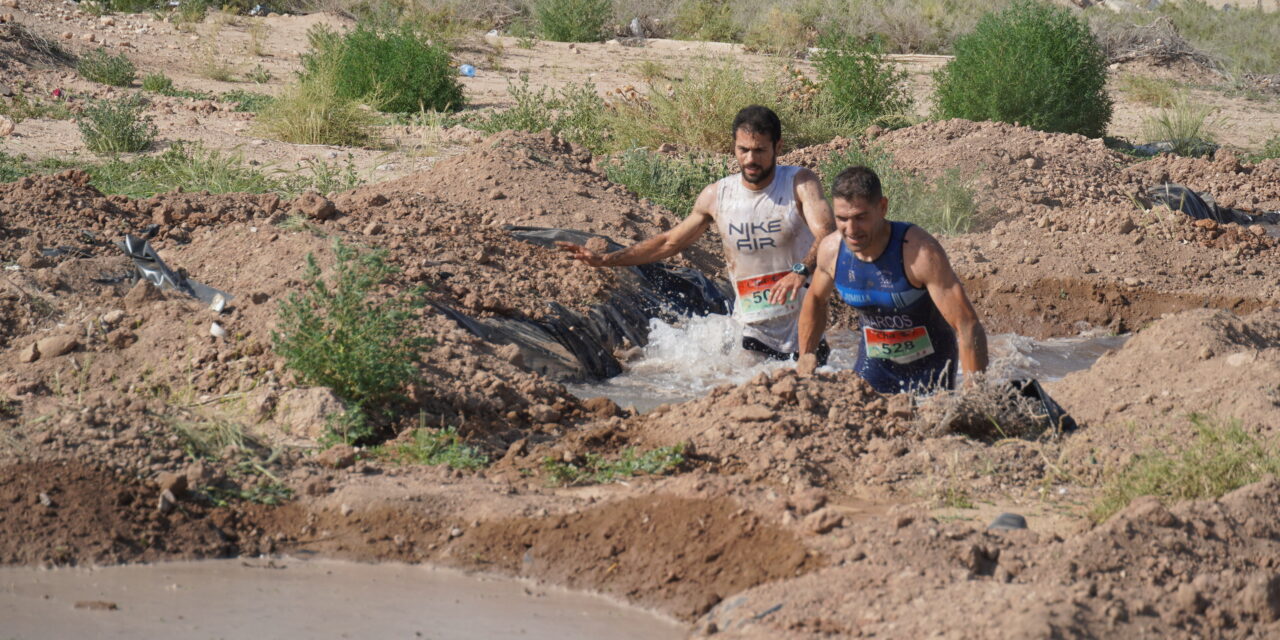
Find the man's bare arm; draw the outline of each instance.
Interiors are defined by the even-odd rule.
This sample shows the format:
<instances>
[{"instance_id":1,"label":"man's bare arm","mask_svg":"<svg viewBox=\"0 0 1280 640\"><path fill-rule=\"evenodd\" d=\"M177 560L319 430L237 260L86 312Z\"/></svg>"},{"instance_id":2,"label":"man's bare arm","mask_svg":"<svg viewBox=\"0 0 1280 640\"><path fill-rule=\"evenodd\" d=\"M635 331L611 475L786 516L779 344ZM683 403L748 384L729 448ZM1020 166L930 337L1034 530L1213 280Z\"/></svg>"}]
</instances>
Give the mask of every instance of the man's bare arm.
<instances>
[{"instance_id":1,"label":"man's bare arm","mask_svg":"<svg viewBox=\"0 0 1280 640\"><path fill-rule=\"evenodd\" d=\"M800 354L815 352L825 331L829 315L829 300L834 287L834 261L841 239L839 233L832 233L816 242L818 263L801 308L798 324L800 347Z\"/></svg>"},{"instance_id":2,"label":"man's bare arm","mask_svg":"<svg viewBox=\"0 0 1280 640\"><path fill-rule=\"evenodd\" d=\"M916 226L908 233L904 256L909 280L926 287L935 305L956 333L962 369L967 373L986 371L988 364L988 351L985 331L958 277L951 266L944 250L937 240Z\"/></svg>"},{"instance_id":3,"label":"man's bare arm","mask_svg":"<svg viewBox=\"0 0 1280 640\"><path fill-rule=\"evenodd\" d=\"M616 267L648 264L668 258L682 251L698 239L708 228L712 222L716 195L715 184L705 187L699 196L689 216L671 229L621 250L601 255L582 246L566 242L555 242L559 249L586 264L596 267Z\"/></svg>"},{"instance_id":4,"label":"man's bare arm","mask_svg":"<svg viewBox=\"0 0 1280 640\"><path fill-rule=\"evenodd\" d=\"M816 174L807 169L800 169L796 174L794 188L798 208L815 239L803 261L811 274L816 271L819 243L836 229L831 208L824 195L821 183ZM807 278L798 274L789 274L780 280L770 291L770 302L774 304L784 304L794 296L798 296Z\"/></svg>"}]
</instances>

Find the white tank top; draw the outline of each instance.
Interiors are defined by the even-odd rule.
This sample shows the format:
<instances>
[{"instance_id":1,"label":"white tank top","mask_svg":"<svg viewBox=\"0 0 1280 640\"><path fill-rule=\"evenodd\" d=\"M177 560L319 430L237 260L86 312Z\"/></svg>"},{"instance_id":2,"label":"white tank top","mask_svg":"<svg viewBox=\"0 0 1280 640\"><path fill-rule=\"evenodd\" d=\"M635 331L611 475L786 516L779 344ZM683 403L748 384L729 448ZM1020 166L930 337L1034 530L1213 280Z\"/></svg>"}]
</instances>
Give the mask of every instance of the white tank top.
<instances>
[{"instance_id":1,"label":"white tank top","mask_svg":"<svg viewBox=\"0 0 1280 640\"><path fill-rule=\"evenodd\" d=\"M797 351L796 320L801 304L802 295L783 305L770 305L767 300L767 292L777 280L791 272L792 266L806 257L815 239L795 203L794 179L800 168L795 166L776 166L774 179L766 189L755 191L745 188L740 173L729 176L717 182L717 222L736 295L734 316L746 326L746 333L783 352Z\"/></svg>"}]
</instances>

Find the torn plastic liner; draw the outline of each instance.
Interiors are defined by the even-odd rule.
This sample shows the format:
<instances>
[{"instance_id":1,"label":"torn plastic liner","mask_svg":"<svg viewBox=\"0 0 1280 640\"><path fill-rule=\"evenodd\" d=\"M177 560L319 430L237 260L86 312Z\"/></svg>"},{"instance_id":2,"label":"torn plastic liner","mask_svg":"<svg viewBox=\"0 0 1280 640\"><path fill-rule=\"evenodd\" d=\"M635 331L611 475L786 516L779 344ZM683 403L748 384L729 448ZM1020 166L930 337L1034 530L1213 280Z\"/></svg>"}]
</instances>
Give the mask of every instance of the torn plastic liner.
<instances>
[{"instance_id":1,"label":"torn plastic liner","mask_svg":"<svg viewBox=\"0 0 1280 640\"><path fill-rule=\"evenodd\" d=\"M162 260L146 239L126 234L123 240L117 244L133 262L140 277L149 281L158 288L180 292L197 299L207 305L211 305L220 297L224 302L232 299L231 295L184 276L170 269Z\"/></svg>"}]
</instances>

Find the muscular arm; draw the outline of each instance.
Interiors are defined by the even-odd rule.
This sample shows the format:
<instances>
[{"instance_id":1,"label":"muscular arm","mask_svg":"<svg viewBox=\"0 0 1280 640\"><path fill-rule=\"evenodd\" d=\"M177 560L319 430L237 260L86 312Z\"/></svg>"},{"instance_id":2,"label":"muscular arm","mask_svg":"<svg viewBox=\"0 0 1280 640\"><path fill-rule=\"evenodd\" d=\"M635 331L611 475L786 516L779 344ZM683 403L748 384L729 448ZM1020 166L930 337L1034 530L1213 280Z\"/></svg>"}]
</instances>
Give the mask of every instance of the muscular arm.
<instances>
[{"instance_id":1,"label":"muscular arm","mask_svg":"<svg viewBox=\"0 0 1280 640\"><path fill-rule=\"evenodd\" d=\"M556 242L557 247L579 261L594 267L615 267L643 265L663 260L680 252L697 240L712 223L716 197L715 184L705 187L687 218L671 229L621 250L602 255L594 252L582 246L566 242Z\"/></svg>"},{"instance_id":2,"label":"muscular arm","mask_svg":"<svg viewBox=\"0 0 1280 640\"><path fill-rule=\"evenodd\" d=\"M794 190L798 209L815 239L803 261L815 278L820 242L835 230L834 218L830 205L826 199L819 178L809 169L800 169L795 176ZM785 276L770 292L770 302L774 304L785 304L792 296L798 296L806 278L797 274Z\"/></svg>"},{"instance_id":3,"label":"muscular arm","mask_svg":"<svg viewBox=\"0 0 1280 640\"><path fill-rule=\"evenodd\" d=\"M815 242L817 264L812 281L805 296L798 321L798 326L801 354L814 353L819 345L828 321L829 303L830 296L834 288L834 269L835 259L841 240L840 233L831 233Z\"/></svg>"},{"instance_id":4,"label":"muscular arm","mask_svg":"<svg viewBox=\"0 0 1280 640\"><path fill-rule=\"evenodd\" d=\"M988 356L986 334L962 285L951 266L944 250L936 239L918 227L913 227L907 234L904 246L904 260L907 276L913 285L926 287L934 303L948 323L956 333L963 372L970 373L985 371L988 364Z\"/></svg>"}]
</instances>

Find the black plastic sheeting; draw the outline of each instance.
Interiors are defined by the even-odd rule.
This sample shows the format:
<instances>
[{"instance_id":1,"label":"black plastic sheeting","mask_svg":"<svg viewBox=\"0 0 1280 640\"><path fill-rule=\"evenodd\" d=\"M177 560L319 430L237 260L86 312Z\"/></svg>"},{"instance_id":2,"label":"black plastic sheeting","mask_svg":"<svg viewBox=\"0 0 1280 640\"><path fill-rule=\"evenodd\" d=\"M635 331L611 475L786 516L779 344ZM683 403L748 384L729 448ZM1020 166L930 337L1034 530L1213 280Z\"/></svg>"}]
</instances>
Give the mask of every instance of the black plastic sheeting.
<instances>
[{"instance_id":1,"label":"black plastic sheeting","mask_svg":"<svg viewBox=\"0 0 1280 640\"><path fill-rule=\"evenodd\" d=\"M1211 195L1198 193L1180 184L1166 183L1148 189L1146 193L1148 206L1163 205L1175 211L1180 211L1195 219L1208 219L1220 223L1235 223L1243 225L1262 224L1275 224L1280 221L1280 214L1273 212L1254 214L1218 206Z\"/></svg>"},{"instance_id":2,"label":"black plastic sheeting","mask_svg":"<svg viewBox=\"0 0 1280 640\"><path fill-rule=\"evenodd\" d=\"M699 271L656 263L635 267L617 268L618 285L605 303L592 307L585 315L552 301L548 303L550 313L538 320L515 317L476 319L446 305L436 304L436 308L473 334L490 343L515 345L520 349L526 368L561 382L575 382L612 377L624 370L613 355L614 350L626 344L647 345L649 322L654 317L669 321L693 315L729 314L732 301L718 285ZM506 230L516 239L555 250L555 241L564 241L582 245L598 235L574 230L508 226ZM621 245L604 236L611 251L622 249Z\"/></svg>"}]
</instances>

